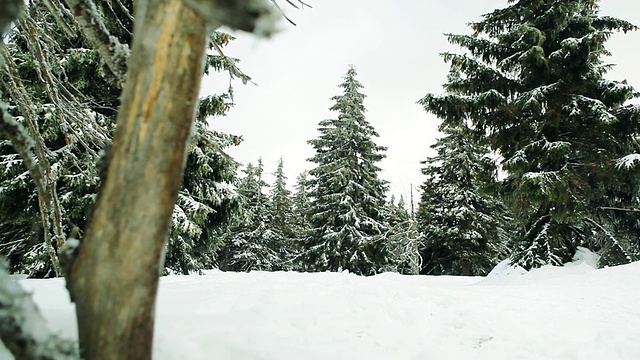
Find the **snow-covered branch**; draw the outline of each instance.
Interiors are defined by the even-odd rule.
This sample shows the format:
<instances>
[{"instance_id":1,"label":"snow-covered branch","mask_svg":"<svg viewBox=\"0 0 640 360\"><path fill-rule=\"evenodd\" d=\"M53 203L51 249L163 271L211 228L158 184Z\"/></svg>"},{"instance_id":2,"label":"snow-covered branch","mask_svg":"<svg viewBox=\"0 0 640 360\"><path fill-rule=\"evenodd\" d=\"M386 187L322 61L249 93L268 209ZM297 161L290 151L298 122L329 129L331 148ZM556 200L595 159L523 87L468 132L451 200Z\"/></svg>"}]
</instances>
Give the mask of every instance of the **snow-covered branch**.
<instances>
[{"instance_id":1,"label":"snow-covered branch","mask_svg":"<svg viewBox=\"0 0 640 360\"><path fill-rule=\"evenodd\" d=\"M127 44L120 43L118 39L110 34L99 13L93 0L64 0L71 10L83 33L93 44L109 68L121 82L125 81L127 68L127 60L129 56L129 48ZM64 28L65 24L59 24Z\"/></svg>"},{"instance_id":2,"label":"snow-covered branch","mask_svg":"<svg viewBox=\"0 0 640 360\"><path fill-rule=\"evenodd\" d=\"M0 258L0 338L7 349L18 359L57 360L74 360L79 358L76 344L68 340L61 339L47 329L46 322L33 301L30 294L25 291L18 283L9 277L4 260Z\"/></svg>"},{"instance_id":3,"label":"snow-covered branch","mask_svg":"<svg viewBox=\"0 0 640 360\"><path fill-rule=\"evenodd\" d=\"M218 0L184 0L188 5L203 18L207 20L212 27L216 28L223 25L235 29L255 33L257 36L268 37L276 31L275 25L281 16L267 0L238 0L234 1Z\"/></svg>"},{"instance_id":4,"label":"snow-covered branch","mask_svg":"<svg viewBox=\"0 0 640 360\"><path fill-rule=\"evenodd\" d=\"M0 135L9 140L20 156L24 165L31 176L38 191L45 199L45 201L49 201L45 183L45 178L37 164L33 148L35 144L33 140L27 131L14 117L9 114L6 104L0 102Z\"/></svg>"}]
</instances>

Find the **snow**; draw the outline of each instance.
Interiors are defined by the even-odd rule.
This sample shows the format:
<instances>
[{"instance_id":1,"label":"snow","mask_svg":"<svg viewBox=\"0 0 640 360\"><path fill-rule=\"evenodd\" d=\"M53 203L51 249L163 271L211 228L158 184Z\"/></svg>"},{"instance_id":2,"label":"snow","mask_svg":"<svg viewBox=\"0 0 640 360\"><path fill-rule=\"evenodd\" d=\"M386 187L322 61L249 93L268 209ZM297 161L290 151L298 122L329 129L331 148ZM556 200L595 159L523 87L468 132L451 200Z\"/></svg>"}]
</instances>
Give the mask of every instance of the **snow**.
<instances>
[{"instance_id":1,"label":"snow","mask_svg":"<svg viewBox=\"0 0 640 360\"><path fill-rule=\"evenodd\" d=\"M528 272L502 261L487 277L410 276L387 273L369 277L361 277L347 273L312 273L274 272L229 273L211 271L202 276L170 276L161 279L158 302L154 359L162 360L185 359L283 360L288 359L528 359L640 360L640 262L596 270L597 256L580 248L573 263L560 267L545 267ZM65 336L75 337L75 318L62 279L48 280L20 280L23 286L34 291L35 300L43 311L50 327Z\"/></svg>"},{"instance_id":2,"label":"snow","mask_svg":"<svg viewBox=\"0 0 640 360\"><path fill-rule=\"evenodd\" d=\"M633 153L616 160L616 168L621 169L630 169L636 166L637 165L635 164L640 162L640 154Z\"/></svg>"}]
</instances>

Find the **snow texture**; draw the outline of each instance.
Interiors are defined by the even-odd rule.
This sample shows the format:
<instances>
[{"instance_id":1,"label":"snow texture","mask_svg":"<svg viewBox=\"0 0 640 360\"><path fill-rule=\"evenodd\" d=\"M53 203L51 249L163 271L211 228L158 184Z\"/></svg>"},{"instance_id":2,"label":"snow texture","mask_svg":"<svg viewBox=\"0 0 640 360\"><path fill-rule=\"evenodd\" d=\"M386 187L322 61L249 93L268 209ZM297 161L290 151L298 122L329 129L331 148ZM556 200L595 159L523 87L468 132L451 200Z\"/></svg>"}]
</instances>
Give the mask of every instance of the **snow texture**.
<instances>
[{"instance_id":1,"label":"snow texture","mask_svg":"<svg viewBox=\"0 0 640 360\"><path fill-rule=\"evenodd\" d=\"M213 271L203 276L174 276L162 278L159 292L154 360L191 359L245 360L288 359L478 359L495 360L527 359L640 360L640 281L640 262L596 270L597 257L581 248L574 262L563 267L548 266L528 272L501 262L488 277L410 276L386 273L370 277L361 277L346 273L311 273L275 272L228 273ZM35 298L52 328L69 337L76 337L74 307L70 304L62 279L48 280L21 280L23 286L34 291ZM8 356L0 350L0 359Z\"/></svg>"},{"instance_id":2,"label":"snow texture","mask_svg":"<svg viewBox=\"0 0 640 360\"><path fill-rule=\"evenodd\" d=\"M619 169L629 169L634 168L639 162L640 164L640 154L633 153L616 160L616 167Z\"/></svg>"}]
</instances>

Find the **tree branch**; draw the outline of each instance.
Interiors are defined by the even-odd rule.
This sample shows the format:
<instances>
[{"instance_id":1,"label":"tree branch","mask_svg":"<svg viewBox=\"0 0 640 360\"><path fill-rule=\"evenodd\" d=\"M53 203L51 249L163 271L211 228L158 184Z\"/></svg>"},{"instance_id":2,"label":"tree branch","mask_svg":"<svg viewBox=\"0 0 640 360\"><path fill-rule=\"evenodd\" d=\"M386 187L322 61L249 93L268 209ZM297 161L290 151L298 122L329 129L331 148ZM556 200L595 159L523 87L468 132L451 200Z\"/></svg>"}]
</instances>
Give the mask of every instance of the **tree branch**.
<instances>
[{"instance_id":1,"label":"tree branch","mask_svg":"<svg viewBox=\"0 0 640 360\"><path fill-rule=\"evenodd\" d=\"M56 360L70 360L79 358L76 344L68 340L64 340L50 333L46 326L46 322L29 294L15 281L8 276L4 260L0 258L0 338L2 342L17 359Z\"/></svg>"},{"instance_id":2,"label":"tree branch","mask_svg":"<svg viewBox=\"0 0 640 360\"><path fill-rule=\"evenodd\" d=\"M275 25L279 17L279 13L275 11L266 0L237 0L233 1L223 0L184 0L186 4L190 7L200 16L208 22L209 26L216 28L223 25L234 29L248 32L252 32L258 36L264 37L268 37L275 32Z\"/></svg>"},{"instance_id":3,"label":"tree branch","mask_svg":"<svg viewBox=\"0 0 640 360\"><path fill-rule=\"evenodd\" d=\"M57 0L43 0L43 2L49 11L51 15L55 18L57 23L70 38L72 38L75 36L75 32L71 28L69 24L74 24L75 22L71 13Z\"/></svg>"},{"instance_id":4,"label":"tree branch","mask_svg":"<svg viewBox=\"0 0 640 360\"><path fill-rule=\"evenodd\" d=\"M46 190L44 174L40 170L35 159L35 155L34 151L35 143L25 128L12 117L9 113L6 104L0 102L0 135L9 140L22 159L23 163L33 180L38 192L46 201L50 201L48 192Z\"/></svg>"},{"instance_id":5,"label":"tree branch","mask_svg":"<svg viewBox=\"0 0 640 360\"><path fill-rule=\"evenodd\" d=\"M64 0L71 10L83 33L94 45L97 50L115 76L123 83L126 78L127 64L127 60L129 56L129 49L128 45L120 43L118 39L110 34L99 13L93 0Z\"/></svg>"},{"instance_id":6,"label":"tree branch","mask_svg":"<svg viewBox=\"0 0 640 360\"><path fill-rule=\"evenodd\" d=\"M636 209L631 209L612 207L600 207L597 209L607 211L614 211L623 212L640 214L640 210Z\"/></svg>"}]
</instances>

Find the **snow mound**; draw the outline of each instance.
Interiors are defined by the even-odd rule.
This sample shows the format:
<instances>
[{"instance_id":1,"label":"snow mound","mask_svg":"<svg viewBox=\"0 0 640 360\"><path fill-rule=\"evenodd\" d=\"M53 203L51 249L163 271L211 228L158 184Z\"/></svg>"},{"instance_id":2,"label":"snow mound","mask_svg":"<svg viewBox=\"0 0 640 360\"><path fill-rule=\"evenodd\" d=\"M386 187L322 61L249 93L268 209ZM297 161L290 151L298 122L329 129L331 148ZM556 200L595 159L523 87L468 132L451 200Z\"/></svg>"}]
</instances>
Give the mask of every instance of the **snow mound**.
<instances>
[{"instance_id":1,"label":"snow mound","mask_svg":"<svg viewBox=\"0 0 640 360\"><path fill-rule=\"evenodd\" d=\"M517 265L512 265L508 259L502 261L494 267L490 273L482 280L477 284L514 283L537 279L546 279L577 275L596 270L598 266L600 256L586 248L582 247L578 247L571 263L568 263L563 266L546 266L528 271Z\"/></svg>"},{"instance_id":2,"label":"snow mound","mask_svg":"<svg viewBox=\"0 0 640 360\"><path fill-rule=\"evenodd\" d=\"M521 267L517 265L512 265L509 259L505 259L495 266L492 270L480 283L496 283L508 281L512 282L521 280L523 275L528 274L528 271Z\"/></svg>"},{"instance_id":3,"label":"snow mound","mask_svg":"<svg viewBox=\"0 0 640 360\"><path fill-rule=\"evenodd\" d=\"M585 264L594 269L597 269L600 259L600 255L597 254L584 247L578 247L576 253L573 258L571 263L564 265L567 266L573 266Z\"/></svg>"}]
</instances>

